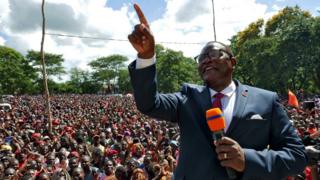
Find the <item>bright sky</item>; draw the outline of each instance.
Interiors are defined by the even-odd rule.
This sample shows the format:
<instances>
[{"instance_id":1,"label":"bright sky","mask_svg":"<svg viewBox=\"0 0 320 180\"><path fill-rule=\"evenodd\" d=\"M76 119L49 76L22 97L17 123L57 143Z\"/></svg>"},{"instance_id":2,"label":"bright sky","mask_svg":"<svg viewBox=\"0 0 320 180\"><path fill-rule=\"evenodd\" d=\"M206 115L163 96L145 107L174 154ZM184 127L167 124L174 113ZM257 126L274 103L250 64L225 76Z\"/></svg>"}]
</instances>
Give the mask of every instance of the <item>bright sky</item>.
<instances>
[{"instance_id":1,"label":"bright sky","mask_svg":"<svg viewBox=\"0 0 320 180\"><path fill-rule=\"evenodd\" d=\"M213 39L212 16L212 7L211 0L101 0L46 0L47 33L54 33L103 38L105 40L91 39L84 39L54 36L47 35L45 41L45 51L57 54L63 54L65 61L64 66L68 69L72 67L77 67L83 69L88 69L87 63L97 58L114 54L120 54L129 57L131 62L135 57L136 53L128 41L109 41L105 39L114 39L127 40L127 36L132 30L138 20L133 7L133 3L137 2L145 13L157 42L204 43ZM227 43L229 39L239 31L244 29L250 23L260 18L268 19L280 9L286 6L293 6L297 5L310 12L315 16L320 16L320 0L215 0L217 40ZM15 49L24 54L30 49L40 51L41 29L41 0L0 0L0 45L8 46ZM168 48L183 51L185 56L193 57L199 53L203 44L162 44Z\"/></svg>"}]
</instances>

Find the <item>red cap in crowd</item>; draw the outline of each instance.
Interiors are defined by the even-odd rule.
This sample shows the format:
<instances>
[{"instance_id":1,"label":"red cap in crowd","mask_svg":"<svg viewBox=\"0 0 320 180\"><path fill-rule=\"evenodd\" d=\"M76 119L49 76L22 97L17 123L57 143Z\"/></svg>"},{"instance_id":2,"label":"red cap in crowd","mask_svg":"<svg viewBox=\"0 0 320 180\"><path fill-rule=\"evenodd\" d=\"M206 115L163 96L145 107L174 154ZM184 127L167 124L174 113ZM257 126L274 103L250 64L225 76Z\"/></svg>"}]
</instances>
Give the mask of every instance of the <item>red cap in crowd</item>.
<instances>
[{"instance_id":1,"label":"red cap in crowd","mask_svg":"<svg viewBox=\"0 0 320 180\"><path fill-rule=\"evenodd\" d=\"M106 149L105 154L106 156L110 156L118 154L118 151L113 149Z\"/></svg>"},{"instance_id":2,"label":"red cap in crowd","mask_svg":"<svg viewBox=\"0 0 320 180\"><path fill-rule=\"evenodd\" d=\"M80 156L78 152L76 151L72 151L69 156L72 157L80 158Z\"/></svg>"},{"instance_id":3,"label":"red cap in crowd","mask_svg":"<svg viewBox=\"0 0 320 180\"><path fill-rule=\"evenodd\" d=\"M67 126L63 129L65 129L65 131L70 132L74 129L73 128L69 126Z\"/></svg>"},{"instance_id":4,"label":"red cap in crowd","mask_svg":"<svg viewBox=\"0 0 320 180\"><path fill-rule=\"evenodd\" d=\"M52 121L52 124L55 125L59 125L60 123L61 122L57 119L56 119Z\"/></svg>"},{"instance_id":5,"label":"red cap in crowd","mask_svg":"<svg viewBox=\"0 0 320 180\"><path fill-rule=\"evenodd\" d=\"M36 138L36 139L41 137L41 134L39 133L33 133L32 136L32 138Z\"/></svg>"}]
</instances>

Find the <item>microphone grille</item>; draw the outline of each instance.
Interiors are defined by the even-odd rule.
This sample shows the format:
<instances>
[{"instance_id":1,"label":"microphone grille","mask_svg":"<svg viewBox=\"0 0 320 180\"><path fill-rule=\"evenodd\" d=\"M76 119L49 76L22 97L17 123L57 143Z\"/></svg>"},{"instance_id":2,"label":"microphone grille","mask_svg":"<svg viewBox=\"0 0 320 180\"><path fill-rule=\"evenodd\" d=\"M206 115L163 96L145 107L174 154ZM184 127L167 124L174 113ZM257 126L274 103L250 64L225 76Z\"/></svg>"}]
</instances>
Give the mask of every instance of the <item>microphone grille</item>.
<instances>
[{"instance_id":1,"label":"microphone grille","mask_svg":"<svg viewBox=\"0 0 320 180\"><path fill-rule=\"evenodd\" d=\"M221 112L220 108L213 108L206 111L206 115L207 123L210 129L210 130L214 132L223 130L226 126L225 124L225 120L222 111Z\"/></svg>"}]
</instances>

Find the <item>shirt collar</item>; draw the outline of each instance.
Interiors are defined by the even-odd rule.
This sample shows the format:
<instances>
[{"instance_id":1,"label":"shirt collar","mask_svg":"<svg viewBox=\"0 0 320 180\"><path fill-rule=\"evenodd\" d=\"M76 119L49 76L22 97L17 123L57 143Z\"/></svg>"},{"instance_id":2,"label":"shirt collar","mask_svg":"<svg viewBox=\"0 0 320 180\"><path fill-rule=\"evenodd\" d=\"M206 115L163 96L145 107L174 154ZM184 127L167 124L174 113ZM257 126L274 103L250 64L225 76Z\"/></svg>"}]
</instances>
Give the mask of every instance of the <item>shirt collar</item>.
<instances>
[{"instance_id":1,"label":"shirt collar","mask_svg":"<svg viewBox=\"0 0 320 180\"><path fill-rule=\"evenodd\" d=\"M234 94L236 90L236 86L234 82L232 80L231 83L224 89L219 93L222 93L229 98ZM209 87L210 94L212 98L216 93L218 93L218 92L210 88Z\"/></svg>"}]
</instances>

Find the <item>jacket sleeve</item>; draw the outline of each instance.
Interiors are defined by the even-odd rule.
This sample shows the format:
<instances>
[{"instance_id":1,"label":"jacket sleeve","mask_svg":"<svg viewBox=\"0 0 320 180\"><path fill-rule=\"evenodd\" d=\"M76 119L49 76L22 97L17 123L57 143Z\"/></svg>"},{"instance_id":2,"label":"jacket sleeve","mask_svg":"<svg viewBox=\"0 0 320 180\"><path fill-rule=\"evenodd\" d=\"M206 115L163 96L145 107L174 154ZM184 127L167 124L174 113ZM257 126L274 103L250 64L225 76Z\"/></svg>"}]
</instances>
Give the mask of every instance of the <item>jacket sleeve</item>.
<instances>
[{"instance_id":1,"label":"jacket sleeve","mask_svg":"<svg viewBox=\"0 0 320 180\"><path fill-rule=\"evenodd\" d=\"M289 120L287 115L279 101L278 96L274 93L273 99L272 110L272 122L270 130L270 139L269 148L262 151L258 151L253 149L244 149L245 157L245 170L242 177L244 179L282 179L288 176L301 173L304 169L307 163L307 157L304 146L296 133L295 129Z\"/></svg>"},{"instance_id":2,"label":"jacket sleeve","mask_svg":"<svg viewBox=\"0 0 320 180\"><path fill-rule=\"evenodd\" d=\"M132 62L128 67L134 94L135 100L138 110L147 115L151 116L151 117L165 120L175 122L177 121L177 115L179 100L180 93L165 94L161 94L157 92L157 85L156 68L155 64L141 69L136 69L135 66L136 61Z\"/></svg>"}]
</instances>

